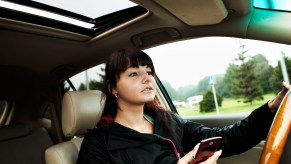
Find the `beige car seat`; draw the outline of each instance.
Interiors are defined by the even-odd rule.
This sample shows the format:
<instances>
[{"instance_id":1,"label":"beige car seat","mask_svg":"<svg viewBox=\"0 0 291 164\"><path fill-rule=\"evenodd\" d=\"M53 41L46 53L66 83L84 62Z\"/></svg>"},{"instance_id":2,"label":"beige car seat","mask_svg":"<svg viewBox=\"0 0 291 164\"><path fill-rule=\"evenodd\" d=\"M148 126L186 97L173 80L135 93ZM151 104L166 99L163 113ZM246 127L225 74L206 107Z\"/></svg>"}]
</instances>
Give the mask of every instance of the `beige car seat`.
<instances>
[{"instance_id":1,"label":"beige car seat","mask_svg":"<svg viewBox=\"0 0 291 164\"><path fill-rule=\"evenodd\" d=\"M104 94L100 91L94 90L88 91L72 91L66 92L63 99L62 108L62 129L65 136L72 139L68 141L54 145L47 149L45 153L45 159L47 164L74 164L76 163L81 144L83 140L83 135L89 130L94 128L100 119L102 114L105 102L105 98Z\"/></svg>"},{"instance_id":2,"label":"beige car seat","mask_svg":"<svg viewBox=\"0 0 291 164\"><path fill-rule=\"evenodd\" d=\"M0 164L22 164L26 163L33 164L44 164L45 160L44 153L46 149L54 144L50 136L45 128L41 127L32 128L25 124L15 124L11 125L0 126Z\"/></svg>"}]
</instances>

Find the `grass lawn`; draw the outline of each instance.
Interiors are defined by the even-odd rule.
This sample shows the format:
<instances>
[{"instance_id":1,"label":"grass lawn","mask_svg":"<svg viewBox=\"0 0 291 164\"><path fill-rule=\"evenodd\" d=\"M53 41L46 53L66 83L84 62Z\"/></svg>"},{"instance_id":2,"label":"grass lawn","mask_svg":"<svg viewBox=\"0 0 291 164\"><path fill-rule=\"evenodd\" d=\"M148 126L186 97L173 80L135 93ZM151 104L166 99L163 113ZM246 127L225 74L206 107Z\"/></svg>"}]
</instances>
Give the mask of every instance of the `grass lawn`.
<instances>
[{"instance_id":1,"label":"grass lawn","mask_svg":"<svg viewBox=\"0 0 291 164\"><path fill-rule=\"evenodd\" d=\"M248 112L248 113L267 102L269 100L273 99L275 96L275 94L267 94L263 96L264 98L264 100L258 101L259 100L254 101L252 105L249 103L237 102L237 100L230 98L224 98L221 107L217 107L219 108L219 112L220 114L224 114L243 113ZM192 116L203 115L208 114L206 115L212 114L216 114L216 111L207 113L200 113L199 110L199 105L195 106L195 107L187 105L186 106L181 108L177 108L179 115L184 116Z\"/></svg>"}]
</instances>

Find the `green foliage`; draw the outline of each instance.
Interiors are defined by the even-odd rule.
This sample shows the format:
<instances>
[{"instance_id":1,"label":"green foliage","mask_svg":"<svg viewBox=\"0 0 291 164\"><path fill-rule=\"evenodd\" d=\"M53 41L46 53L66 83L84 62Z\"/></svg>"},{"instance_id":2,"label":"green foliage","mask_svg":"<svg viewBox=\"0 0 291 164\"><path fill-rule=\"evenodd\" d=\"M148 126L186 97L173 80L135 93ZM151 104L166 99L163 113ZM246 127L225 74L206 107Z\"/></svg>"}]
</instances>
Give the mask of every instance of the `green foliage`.
<instances>
[{"instance_id":1,"label":"green foliage","mask_svg":"<svg viewBox=\"0 0 291 164\"><path fill-rule=\"evenodd\" d=\"M89 82L89 86L90 90L102 90L103 86L103 81L104 80L100 81L93 80Z\"/></svg>"},{"instance_id":2,"label":"green foliage","mask_svg":"<svg viewBox=\"0 0 291 164\"><path fill-rule=\"evenodd\" d=\"M281 67L281 63L279 62L278 61L278 66L275 67L272 73L272 75L269 81L270 81L270 84L272 88L273 93L277 93L281 90L281 86L283 79ZM290 58L285 56L284 58L287 69L287 70L289 76L290 81L291 79L291 60ZM284 55L283 51L282 54L283 55Z\"/></svg>"},{"instance_id":3,"label":"green foliage","mask_svg":"<svg viewBox=\"0 0 291 164\"><path fill-rule=\"evenodd\" d=\"M244 49L244 45L241 45L241 51L236 59L237 65L235 69L234 69L232 85L231 91L233 96L237 97L235 98L243 99L243 102L252 104L252 103L255 99L262 100L263 98L263 90L261 86L258 78L255 73L255 64L254 60L248 59L245 55L246 51Z\"/></svg>"},{"instance_id":4,"label":"green foliage","mask_svg":"<svg viewBox=\"0 0 291 164\"><path fill-rule=\"evenodd\" d=\"M169 82L165 81L162 82L164 87L167 91L167 92L171 98L173 100L180 101L183 99L181 99L179 94L176 89L173 88Z\"/></svg>"},{"instance_id":5,"label":"green foliage","mask_svg":"<svg viewBox=\"0 0 291 164\"><path fill-rule=\"evenodd\" d=\"M267 59L263 55L259 54L252 57L246 56L246 52L248 52L244 50L244 45L241 46L242 49L237 58L231 63L229 65L224 75L215 75L216 81L216 90L217 94L225 98L230 98L234 97L244 102L252 104L254 100L263 100L263 94L272 93L278 93L281 88L281 84L283 80L281 68L281 65L278 61L278 65L274 68L269 64ZM205 77L199 81L198 85L194 86L189 86L180 88L177 90L171 87L169 95L174 95L175 99L171 98L174 100L183 101L187 98L192 96L199 95L203 94L209 87L208 81L208 77ZM291 59L287 57L284 57L287 68L288 74L291 75ZM205 110L210 109L209 107L205 107ZM167 86L170 86L169 82ZM168 91L169 87L166 87ZM212 98L208 100L213 100ZM291 76L288 77L291 79Z\"/></svg>"},{"instance_id":6,"label":"green foliage","mask_svg":"<svg viewBox=\"0 0 291 164\"><path fill-rule=\"evenodd\" d=\"M269 65L268 61L263 55L259 54L254 56L247 61L247 57L245 57L245 53L248 52L243 50L242 51L235 60L234 63L229 64L225 74L221 83L218 80L217 85L217 92L221 94L224 97L230 97L235 96L239 98L245 97L236 92L243 92L243 88L239 91L239 87L235 87L241 85L240 83L242 82L252 80L255 85L252 84L253 87L257 87L258 90L261 90L260 88L262 88L262 93L268 93L272 91L272 87L270 83L270 79L274 70L274 68L273 67ZM240 64L234 64L235 62ZM260 99L261 97L262 96L257 97ZM250 101L248 100L244 100L248 102Z\"/></svg>"},{"instance_id":7,"label":"green foliage","mask_svg":"<svg viewBox=\"0 0 291 164\"><path fill-rule=\"evenodd\" d=\"M177 101L183 101L190 97L197 95L198 95L197 92L197 86L191 85L187 85L189 86L186 86L178 88L178 89L177 93L179 94L179 98L181 98Z\"/></svg>"},{"instance_id":8,"label":"green foliage","mask_svg":"<svg viewBox=\"0 0 291 164\"><path fill-rule=\"evenodd\" d=\"M264 103L267 103L263 100L258 100L254 101L252 105L244 103L238 103L236 99L232 98L224 98L221 107L219 107L219 114L230 114L249 113L255 109L259 107ZM193 107L187 106L179 108L177 108L179 115L184 116L200 116L207 115L207 116L211 115L215 115L217 114L216 111L205 113L201 113L199 110L199 105L193 109ZM270 93L263 95L265 100L269 100L274 98L276 94Z\"/></svg>"},{"instance_id":9,"label":"green foliage","mask_svg":"<svg viewBox=\"0 0 291 164\"><path fill-rule=\"evenodd\" d=\"M102 68L100 68L101 72L102 73L97 73L97 74L100 78L100 80L99 81L95 80L90 80L89 83L89 90L102 90L103 88L105 76L105 68L100 67ZM83 83L81 83L78 89L79 90L87 90L87 88L85 84Z\"/></svg>"},{"instance_id":10,"label":"green foliage","mask_svg":"<svg viewBox=\"0 0 291 164\"><path fill-rule=\"evenodd\" d=\"M252 103L253 100L258 99L263 99L262 94L263 96L263 91L257 78L254 72L254 66L253 61L249 61L247 62L242 64L237 71L235 77L237 77L233 80L233 84L232 91L233 95L238 98L241 98L246 102Z\"/></svg>"},{"instance_id":11,"label":"green foliage","mask_svg":"<svg viewBox=\"0 0 291 164\"><path fill-rule=\"evenodd\" d=\"M102 90L103 86L103 81L100 81L92 80L90 81L89 82L89 90ZM83 83L81 83L78 89L79 90L87 90L87 88L85 84Z\"/></svg>"},{"instance_id":12,"label":"green foliage","mask_svg":"<svg viewBox=\"0 0 291 164\"><path fill-rule=\"evenodd\" d=\"M236 71L236 66L233 64L229 64L228 69L227 67L226 73L223 78L220 84L218 81L217 85L218 87L217 92L221 94L224 97L232 97L232 87L233 79L235 78L233 78Z\"/></svg>"},{"instance_id":13,"label":"green foliage","mask_svg":"<svg viewBox=\"0 0 291 164\"><path fill-rule=\"evenodd\" d=\"M203 96L203 100L199 103L200 107L200 112L211 112L215 111L215 106L214 95L212 91L211 90L207 90L204 94ZM221 96L217 95L216 94L218 106L221 106L223 99Z\"/></svg>"},{"instance_id":14,"label":"green foliage","mask_svg":"<svg viewBox=\"0 0 291 164\"><path fill-rule=\"evenodd\" d=\"M199 86L197 90L197 95L201 95L202 94L208 89L209 85L209 77L205 76L207 77L204 77L203 79L199 81L198 86Z\"/></svg>"},{"instance_id":15,"label":"green foliage","mask_svg":"<svg viewBox=\"0 0 291 164\"><path fill-rule=\"evenodd\" d=\"M86 90L87 89L85 84L83 83L81 83L78 89L79 90Z\"/></svg>"},{"instance_id":16,"label":"green foliage","mask_svg":"<svg viewBox=\"0 0 291 164\"><path fill-rule=\"evenodd\" d=\"M260 54L253 56L252 59L253 60L255 64L254 71L262 88L264 93L269 93L273 90L272 89L269 78L270 79L272 75L272 73L274 69L271 65L269 65L268 61L265 56L264 56Z\"/></svg>"}]
</instances>

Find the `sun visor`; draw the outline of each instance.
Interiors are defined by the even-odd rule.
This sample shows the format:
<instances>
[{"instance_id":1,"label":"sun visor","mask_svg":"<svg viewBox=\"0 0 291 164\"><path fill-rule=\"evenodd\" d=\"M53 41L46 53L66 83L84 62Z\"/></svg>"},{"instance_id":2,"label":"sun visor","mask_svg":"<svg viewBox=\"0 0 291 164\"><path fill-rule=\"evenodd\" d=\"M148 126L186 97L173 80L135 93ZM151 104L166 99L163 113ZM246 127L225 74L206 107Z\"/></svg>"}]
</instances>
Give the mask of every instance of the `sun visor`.
<instances>
[{"instance_id":1,"label":"sun visor","mask_svg":"<svg viewBox=\"0 0 291 164\"><path fill-rule=\"evenodd\" d=\"M195 26L198 25L207 25L216 24L222 21L227 15L227 10L222 0L181 0L177 1L169 0L155 0L156 2L166 9L172 13L181 20L186 23L186 24ZM179 3L179 5L176 4Z\"/></svg>"}]
</instances>

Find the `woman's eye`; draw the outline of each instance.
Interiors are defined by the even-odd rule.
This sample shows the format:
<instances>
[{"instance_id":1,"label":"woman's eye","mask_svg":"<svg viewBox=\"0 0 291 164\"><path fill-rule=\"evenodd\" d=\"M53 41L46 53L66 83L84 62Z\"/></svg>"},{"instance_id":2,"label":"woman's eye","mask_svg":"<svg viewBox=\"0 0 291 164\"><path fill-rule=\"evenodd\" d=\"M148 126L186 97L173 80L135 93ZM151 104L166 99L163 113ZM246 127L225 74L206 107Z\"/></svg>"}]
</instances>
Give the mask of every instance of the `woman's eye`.
<instances>
[{"instance_id":1,"label":"woman's eye","mask_svg":"<svg viewBox=\"0 0 291 164\"><path fill-rule=\"evenodd\" d=\"M128 75L131 77L137 76L137 73L135 72L131 73Z\"/></svg>"},{"instance_id":2,"label":"woman's eye","mask_svg":"<svg viewBox=\"0 0 291 164\"><path fill-rule=\"evenodd\" d=\"M147 74L149 75L153 75L152 71L148 71Z\"/></svg>"}]
</instances>

